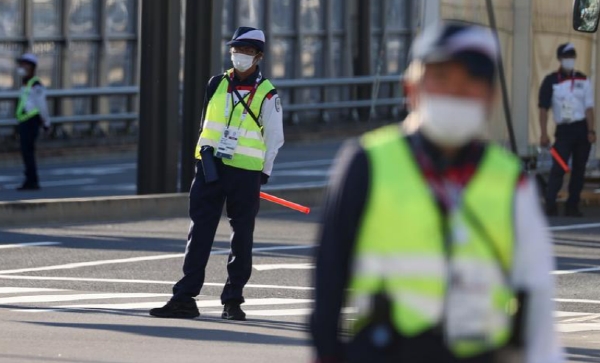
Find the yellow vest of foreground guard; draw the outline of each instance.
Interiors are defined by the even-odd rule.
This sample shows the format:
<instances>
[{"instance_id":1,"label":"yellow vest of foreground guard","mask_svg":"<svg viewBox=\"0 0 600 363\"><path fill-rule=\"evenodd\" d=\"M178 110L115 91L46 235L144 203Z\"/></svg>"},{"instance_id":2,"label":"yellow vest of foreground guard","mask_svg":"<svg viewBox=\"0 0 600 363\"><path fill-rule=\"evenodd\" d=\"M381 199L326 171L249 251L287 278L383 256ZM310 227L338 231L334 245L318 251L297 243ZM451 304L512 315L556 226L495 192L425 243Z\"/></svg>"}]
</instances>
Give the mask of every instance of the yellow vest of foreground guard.
<instances>
[{"instance_id":1,"label":"yellow vest of foreground guard","mask_svg":"<svg viewBox=\"0 0 600 363\"><path fill-rule=\"evenodd\" d=\"M452 270L473 271L483 277L490 285L489 307L487 317L489 322L484 341L454 341L449 347L457 357L468 357L500 348L509 341L516 301L515 294L508 284L508 273L511 269L514 242L513 203L516 186L520 171L518 160L497 146L491 145L487 147L478 169L462 195L460 206L445 222L405 139L400 136L397 126L380 129L366 134L361 141L367 153L371 171L369 192L362 221L360 225L350 286L350 297L359 312L353 329L358 332L369 321L371 296L383 291L392 300L392 322L401 336L412 337L445 323L447 307L449 259ZM453 232L448 235L456 235L457 224L462 233L461 241L451 241L448 253L445 248L445 230ZM477 227L469 216L477 216Z\"/></svg>"},{"instance_id":2,"label":"yellow vest of foreground guard","mask_svg":"<svg viewBox=\"0 0 600 363\"><path fill-rule=\"evenodd\" d=\"M246 170L263 171L266 148L262 133L262 129L249 113L242 121L242 114L246 108L238 102L235 107L230 107L229 113L232 111L230 128L238 129L238 144L232 159L222 159L224 164ZM232 68L226 72L217 89L208 104L201 134L197 144L195 155L196 159L201 159L200 150L202 146L209 145L216 149L229 120L229 115L225 115L227 102L231 103L231 96L228 92L229 83L227 77L231 76ZM250 108L260 121L262 105L267 96L274 88L270 81L264 79L257 88ZM243 100L248 103L247 97Z\"/></svg>"}]
</instances>

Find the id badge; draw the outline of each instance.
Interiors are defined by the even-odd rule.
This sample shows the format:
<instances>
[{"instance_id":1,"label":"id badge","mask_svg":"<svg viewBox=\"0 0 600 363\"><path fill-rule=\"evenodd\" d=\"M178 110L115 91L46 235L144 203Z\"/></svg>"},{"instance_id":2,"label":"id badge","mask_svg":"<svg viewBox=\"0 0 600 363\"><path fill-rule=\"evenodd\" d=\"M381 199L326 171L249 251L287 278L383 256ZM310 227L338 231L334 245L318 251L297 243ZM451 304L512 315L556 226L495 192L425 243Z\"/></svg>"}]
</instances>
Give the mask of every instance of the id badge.
<instances>
[{"instance_id":1,"label":"id badge","mask_svg":"<svg viewBox=\"0 0 600 363\"><path fill-rule=\"evenodd\" d=\"M449 342L468 341L486 342L489 338L492 327L493 306L489 282L474 267L460 266L454 266L447 299L446 314L446 334Z\"/></svg>"},{"instance_id":2,"label":"id badge","mask_svg":"<svg viewBox=\"0 0 600 363\"><path fill-rule=\"evenodd\" d=\"M561 114L563 121L567 121L569 122L573 121L574 117L574 108L572 102L568 101L564 101L562 105Z\"/></svg>"},{"instance_id":3,"label":"id badge","mask_svg":"<svg viewBox=\"0 0 600 363\"><path fill-rule=\"evenodd\" d=\"M225 129L217 147L217 151L215 156L219 158L229 159L233 159L234 153L235 155L235 150L238 144L238 130Z\"/></svg>"}]
</instances>

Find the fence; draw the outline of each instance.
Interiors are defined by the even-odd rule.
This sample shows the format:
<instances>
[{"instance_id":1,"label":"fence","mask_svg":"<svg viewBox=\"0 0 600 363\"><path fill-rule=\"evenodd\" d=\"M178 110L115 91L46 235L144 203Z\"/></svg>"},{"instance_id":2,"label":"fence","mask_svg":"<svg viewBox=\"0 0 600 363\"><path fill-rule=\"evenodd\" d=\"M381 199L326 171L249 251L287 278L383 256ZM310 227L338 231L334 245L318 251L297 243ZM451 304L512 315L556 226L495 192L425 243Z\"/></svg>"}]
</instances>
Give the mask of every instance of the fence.
<instances>
[{"instance_id":1,"label":"fence","mask_svg":"<svg viewBox=\"0 0 600 363\"><path fill-rule=\"evenodd\" d=\"M398 85L401 75L388 75L378 77L372 76L366 76L347 78L317 79L282 79L273 81L284 101L284 111L286 120L295 124L302 124L302 115L309 114L311 119L326 122L334 119L333 112L340 118L357 121L362 117L358 110L365 109L377 110L369 117L381 117L385 115L395 118L403 102ZM69 89L51 89L47 91L48 98L53 102L74 98L91 98L95 104L101 98L119 96L125 96L130 100L127 112L113 113L96 113L71 115L51 115L52 124L59 128L65 125L82 124L89 124L89 128L94 128L100 122L125 122L129 125L138 120L137 107L131 100L139 94L139 88L134 86L127 87L112 87ZM12 101L15 105L19 95L19 91L0 92L0 102ZM375 97L357 99L359 91L363 86L362 95L370 91L371 85L386 97ZM10 129L17 125L16 118L0 118L0 129ZM307 98L302 96L303 92L317 95L316 102L301 102ZM378 88L378 83L383 86Z\"/></svg>"}]
</instances>

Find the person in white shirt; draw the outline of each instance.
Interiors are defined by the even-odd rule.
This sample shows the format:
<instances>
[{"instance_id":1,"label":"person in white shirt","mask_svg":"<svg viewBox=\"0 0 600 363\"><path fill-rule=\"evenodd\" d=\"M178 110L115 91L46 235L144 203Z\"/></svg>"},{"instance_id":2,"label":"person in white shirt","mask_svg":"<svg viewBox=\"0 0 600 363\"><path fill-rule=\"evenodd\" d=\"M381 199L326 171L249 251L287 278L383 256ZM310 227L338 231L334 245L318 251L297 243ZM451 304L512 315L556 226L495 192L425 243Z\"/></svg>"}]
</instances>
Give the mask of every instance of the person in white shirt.
<instances>
[{"instance_id":1,"label":"person in white shirt","mask_svg":"<svg viewBox=\"0 0 600 363\"><path fill-rule=\"evenodd\" d=\"M565 206L565 215L571 217L581 217L582 213L579 209L580 195L584 185L585 171L592 144L596 142L596 133L594 125L594 96L591 84L586 75L575 70L576 52L573 43L567 43L559 46L557 50L557 57L560 63L560 69L545 77L539 91L539 119L541 130L541 136L540 143L543 148L551 145L548 133L548 110L552 108L553 119L556 125L554 148L566 164L571 158L571 174L569 186L569 196ZM545 197L546 215L551 216L558 216L556 198L562 186L565 172L558 162L554 160L549 179Z\"/></svg>"},{"instance_id":2,"label":"person in white shirt","mask_svg":"<svg viewBox=\"0 0 600 363\"><path fill-rule=\"evenodd\" d=\"M39 128L42 127L45 131L49 131L50 121L46 98L46 90L39 79L35 74L38 62L37 58L34 54L26 53L17 59L18 66L17 71L22 80L21 94L17 103L15 114L17 120L20 140L20 147L25 169L25 180L21 186L16 189L20 191L40 190L35 154L35 144L39 134Z\"/></svg>"}]
</instances>

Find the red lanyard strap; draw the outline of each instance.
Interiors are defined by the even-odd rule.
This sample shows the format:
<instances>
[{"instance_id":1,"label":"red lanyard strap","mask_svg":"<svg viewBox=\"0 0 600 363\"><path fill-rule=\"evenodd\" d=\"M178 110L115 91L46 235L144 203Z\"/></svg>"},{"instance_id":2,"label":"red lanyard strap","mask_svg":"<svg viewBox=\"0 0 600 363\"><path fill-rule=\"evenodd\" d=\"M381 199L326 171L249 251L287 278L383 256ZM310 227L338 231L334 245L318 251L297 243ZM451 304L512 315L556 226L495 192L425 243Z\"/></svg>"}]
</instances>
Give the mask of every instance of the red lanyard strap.
<instances>
[{"instance_id":1,"label":"red lanyard strap","mask_svg":"<svg viewBox=\"0 0 600 363\"><path fill-rule=\"evenodd\" d=\"M571 91L573 91L574 87L575 78L574 73L575 72L571 72ZM558 82L561 83L562 83L562 78L560 70L559 69L558 76Z\"/></svg>"},{"instance_id":2,"label":"red lanyard strap","mask_svg":"<svg viewBox=\"0 0 600 363\"><path fill-rule=\"evenodd\" d=\"M248 113L249 113L260 129L261 126L259 122L257 117L250 108L255 94L261 82L262 78L262 74L259 72L254 86L249 95L248 102L245 102L243 97L240 94L233 83L234 72L231 72L230 76L226 78L229 84L229 89L233 91L236 95L244 108L241 118L240 124L244 121ZM229 117L228 127L229 126L233 112L229 113L229 105L227 102L226 107L226 117ZM231 96L232 102L233 106L233 96L232 92L228 92ZM236 104L232 107L235 108Z\"/></svg>"}]
</instances>

